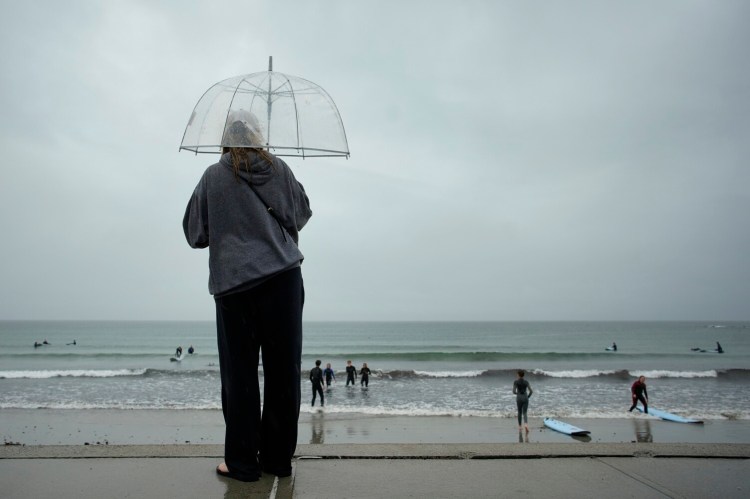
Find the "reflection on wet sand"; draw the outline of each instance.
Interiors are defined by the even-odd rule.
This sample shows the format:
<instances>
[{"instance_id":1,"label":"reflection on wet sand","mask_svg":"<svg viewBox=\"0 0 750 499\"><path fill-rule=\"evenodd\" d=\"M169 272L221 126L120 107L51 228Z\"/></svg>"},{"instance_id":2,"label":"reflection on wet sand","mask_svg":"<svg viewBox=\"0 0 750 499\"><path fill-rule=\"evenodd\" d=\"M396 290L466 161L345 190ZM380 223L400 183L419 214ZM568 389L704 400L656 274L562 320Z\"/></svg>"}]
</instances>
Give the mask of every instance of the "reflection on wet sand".
<instances>
[{"instance_id":1,"label":"reflection on wet sand","mask_svg":"<svg viewBox=\"0 0 750 499\"><path fill-rule=\"evenodd\" d=\"M528 430L525 432L519 430L518 437L518 442L521 443L529 443L529 434Z\"/></svg>"},{"instance_id":2,"label":"reflection on wet sand","mask_svg":"<svg viewBox=\"0 0 750 499\"><path fill-rule=\"evenodd\" d=\"M650 421L646 419L633 419L633 423L637 442L653 442L653 436L651 430Z\"/></svg>"},{"instance_id":3,"label":"reflection on wet sand","mask_svg":"<svg viewBox=\"0 0 750 499\"><path fill-rule=\"evenodd\" d=\"M310 444L324 444L324 412L318 412L313 414L311 423L312 435L311 434Z\"/></svg>"}]
</instances>

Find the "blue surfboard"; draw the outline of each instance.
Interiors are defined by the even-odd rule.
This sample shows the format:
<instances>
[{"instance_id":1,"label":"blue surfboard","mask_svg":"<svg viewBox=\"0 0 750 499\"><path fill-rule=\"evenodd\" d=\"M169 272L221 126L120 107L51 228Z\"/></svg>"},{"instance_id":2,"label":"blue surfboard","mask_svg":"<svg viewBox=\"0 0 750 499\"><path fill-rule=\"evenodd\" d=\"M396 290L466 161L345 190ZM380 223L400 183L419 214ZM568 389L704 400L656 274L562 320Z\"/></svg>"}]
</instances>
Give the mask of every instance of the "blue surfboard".
<instances>
[{"instance_id":1,"label":"blue surfboard","mask_svg":"<svg viewBox=\"0 0 750 499\"><path fill-rule=\"evenodd\" d=\"M579 428L564 422L560 421L550 418L544 418L544 425L554 430L568 435L577 436L581 436L590 434L590 431Z\"/></svg>"},{"instance_id":2,"label":"blue surfboard","mask_svg":"<svg viewBox=\"0 0 750 499\"><path fill-rule=\"evenodd\" d=\"M687 418L674 414L649 407L649 411L648 414L665 420L675 422L682 423L703 424L704 422L700 420L691 419ZM642 407L638 406L637 409L638 411L643 412Z\"/></svg>"}]
</instances>

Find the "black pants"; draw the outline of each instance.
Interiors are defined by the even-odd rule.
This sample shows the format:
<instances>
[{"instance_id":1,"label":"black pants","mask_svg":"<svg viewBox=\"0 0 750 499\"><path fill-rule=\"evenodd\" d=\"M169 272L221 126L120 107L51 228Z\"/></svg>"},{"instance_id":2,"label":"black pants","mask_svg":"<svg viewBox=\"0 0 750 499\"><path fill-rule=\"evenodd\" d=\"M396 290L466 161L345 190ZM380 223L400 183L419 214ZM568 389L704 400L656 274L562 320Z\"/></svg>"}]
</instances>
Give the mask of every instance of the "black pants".
<instances>
[{"instance_id":1,"label":"black pants","mask_svg":"<svg viewBox=\"0 0 750 499\"><path fill-rule=\"evenodd\" d=\"M369 378L365 376L362 376L361 379L361 383L360 381L361 386L363 386L367 387L369 384Z\"/></svg>"},{"instance_id":2,"label":"black pants","mask_svg":"<svg viewBox=\"0 0 750 499\"><path fill-rule=\"evenodd\" d=\"M644 409L644 413L648 414L648 404L646 400L643 395L644 394L638 394L633 396L633 403L629 410L631 412L636 408L638 400L639 401L640 400L643 405Z\"/></svg>"},{"instance_id":3,"label":"black pants","mask_svg":"<svg viewBox=\"0 0 750 499\"><path fill-rule=\"evenodd\" d=\"M225 461L230 472L241 478L251 480L259 476L261 470L281 476L288 476L291 472L291 460L296 447L300 400L300 373L302 342L302 312L304 301L304 291L300 267L277 275L250 290L216 298L218 346L222 386L222 407L226 426L225 443ZM258 374L259 352L262 356L264 377L264 402L262 416Z\"/></svg>"},{"instance_id":4,"label":"black pants","mask_svg":"<svg viewBox=\"0 0 750 499\"><path fill-rule=\"evenodd\" d=\"M528 423L527 411L528 411L529 400L528 395L524 394L517 394L517 416L519 428L523 423Z\"/></svg>"},{"instance_id":5,"label":"black pants","mask_svg":"<svg viewBox=\"0 0 750 499\"><path fill-rule=\"evenodd\" d=\"M312 401L311 406L315 406L316 396L318 393L320 396L320 404L322 408L324 405L324 395L322 383L316 383L312 382Z\"/></svg>"}]
</instances>

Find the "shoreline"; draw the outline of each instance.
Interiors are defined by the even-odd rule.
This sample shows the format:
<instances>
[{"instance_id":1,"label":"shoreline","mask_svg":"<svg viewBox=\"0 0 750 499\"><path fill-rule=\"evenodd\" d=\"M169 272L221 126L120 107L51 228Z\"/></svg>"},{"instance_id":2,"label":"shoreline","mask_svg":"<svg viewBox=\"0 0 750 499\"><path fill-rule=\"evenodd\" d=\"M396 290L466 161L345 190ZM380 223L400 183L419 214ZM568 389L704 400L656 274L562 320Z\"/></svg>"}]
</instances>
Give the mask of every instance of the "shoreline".
<instances>
[{"instance_id":1,"label":"shoreline","mask_svg":"<svg viewBox=\"0 0 750 499\"><path fill-rule=\"evenodd\" d=\"M391 416L354 413L303 413L299 416L298 445L345 444L459 444L555 443L581 445L592 443L750 444L750 420L708 420L702 425L673 423L642 415L611 419L568 418L564 421L592 432L589 437L571 437L544 427L542 418L529 417L529 434L518 431L515 419L474 416ZM191 444L224 445L224 423L220 410L134 410L0 409L3 426L0 432L6 446L91 445L177 445Z\"/></svg>"}]
</instances>

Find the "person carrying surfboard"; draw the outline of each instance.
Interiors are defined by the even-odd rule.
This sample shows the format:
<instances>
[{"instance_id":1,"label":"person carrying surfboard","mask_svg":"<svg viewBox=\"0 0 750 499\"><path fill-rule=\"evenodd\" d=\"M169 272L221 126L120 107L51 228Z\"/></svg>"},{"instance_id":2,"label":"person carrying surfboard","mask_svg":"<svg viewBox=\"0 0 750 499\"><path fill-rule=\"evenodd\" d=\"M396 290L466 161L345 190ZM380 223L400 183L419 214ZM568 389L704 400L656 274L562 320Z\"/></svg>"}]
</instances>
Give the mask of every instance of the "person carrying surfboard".
<instances>
[{"instance_id":1,"label":"person carrying surfboard","mask_svg":"<svg viewBox=\"0 0 750 499\"><path fill-rule=\"evenodd\" d=\"M648 397L645 380L645 376L640 376L637 381L632 384L631 388L632 404L629 410L630 413L635 409L639 400L640 400L643 405L643 412L648 415Z\"/></svg>"},{"instance_id":2,"label":"person carrying surfboard","mask_svg":"<svg viewBox=\"0 0 750 499\"><path fill-rule=\"evenodd\" d=\"M522 422L526 432L529 433L527 411L528 409L529 397L534 393L528 381L524 379L525 373L522 369L517 372L517 378L513 384L513 394L516 394L517 408L518 412L517 414L519 429L520 432L522 429Z\"/></svg>"}]
</instances>

